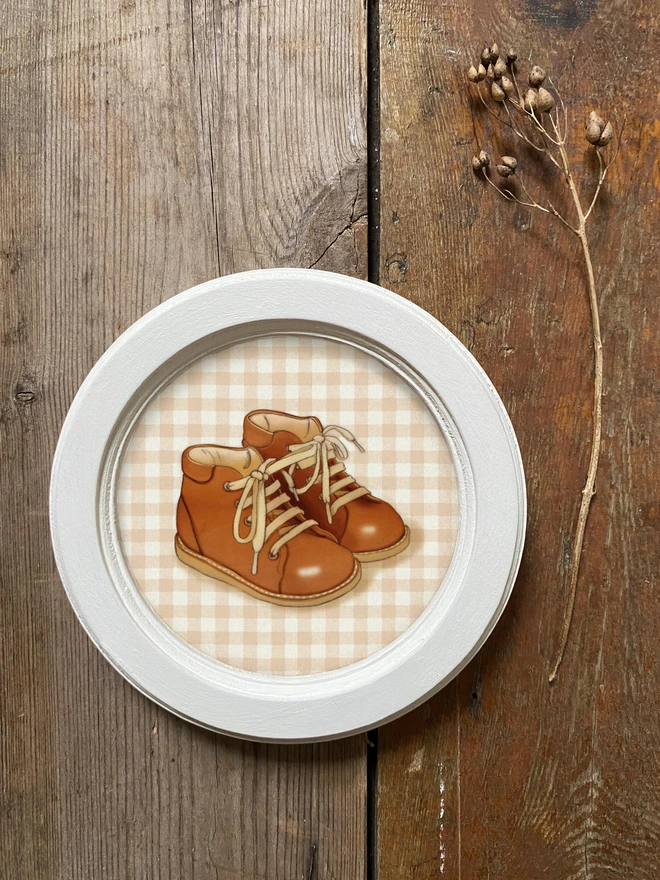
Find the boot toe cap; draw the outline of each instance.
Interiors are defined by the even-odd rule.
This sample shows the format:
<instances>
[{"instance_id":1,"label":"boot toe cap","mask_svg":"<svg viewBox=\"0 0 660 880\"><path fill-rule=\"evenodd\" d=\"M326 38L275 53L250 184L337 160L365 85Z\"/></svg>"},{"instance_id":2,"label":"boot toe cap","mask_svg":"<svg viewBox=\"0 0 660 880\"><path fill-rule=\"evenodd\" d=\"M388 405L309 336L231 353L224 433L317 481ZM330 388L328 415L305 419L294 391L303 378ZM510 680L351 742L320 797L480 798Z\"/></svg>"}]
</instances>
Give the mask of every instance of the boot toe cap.
<instances>
[{"instance_id":1,"label":"boot toe cap","mask_svg":"<svg viewBox=\"0 0 660 880\"><path fill-rule=\"evenodd\" d=\"M376 552L392 546L401 541L405 534L405 526L401 517L391 505L383 501L376 502L365 499L365 503L360 511L350 512L345 532L341 540L343 545L347 547L354 553L363 553Z\"/></svg>"},{"instance_id":2,"label":"boot toe cap","mask_svg":"<svg viewBox=\"0 0 660 880\"><path fill-rule=\"evenodd\" d=\"M328 539L317 538L311 540L314 544L304 548L301 541L295 552L290 552L285 566L281 583L281 592L287 595L305 597L320 596L326 593L332 594L346 586L355 578L359 579L359 564L355 559L351 551Z\"/></svg>"}]
</instances>

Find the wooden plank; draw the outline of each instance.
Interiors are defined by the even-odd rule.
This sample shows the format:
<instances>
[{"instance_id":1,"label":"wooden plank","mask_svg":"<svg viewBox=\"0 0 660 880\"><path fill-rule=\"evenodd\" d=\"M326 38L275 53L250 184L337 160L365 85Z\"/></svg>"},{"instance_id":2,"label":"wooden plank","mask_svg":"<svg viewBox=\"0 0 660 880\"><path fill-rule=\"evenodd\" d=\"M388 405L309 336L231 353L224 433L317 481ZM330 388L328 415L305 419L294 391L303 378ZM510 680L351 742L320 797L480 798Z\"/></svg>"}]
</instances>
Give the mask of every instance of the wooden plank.
<instances>
[{"instance_id":1,"label":"wooden plank","mask_svg":"<svg viewBox=\"0 0 660 880\"><path fill-rule=\"evenodd\" d=\"M521 443L529 491L529 530L524 563L512 600L488 645L451 686L420 710L380 731L378 777L378 880L437 878L653 878L660 873L657 703L660 671L657 631L658 469L652 467L650 448L657 421L657 340L651 329L658 322L657 275L659 234L657 85L652 75L659 47L657 12L639 1L595 4L409 0L381 0L381 282L430 310L464 341L490 374L510 412ZM587 464L593 379L585 279L576 241L557 223L501 200L468 169L481 117L473 121L464 79L466 66L490 36L553 70L570 102L575 159L581 159L584 119L591 108L628 121L625 141L591 229L605 336L605 425L598 489L588 527L573 630L556 686L548 685L548 671L558 644L565 598L565 564ZM595 169L588 167L579 182L588 189Z\"/></svg>"},{"instance_id":2,"label":"wooden plank","mask_svg":"<svg viewBox=\"0 0 660 880\"><path fill-rule=\"evenodd\" d=\"M127 685L90 645L65 598L51 557L47 517L47 486L51 458L64 413L85 374L110 342L146 310L181 290L217 274L270 265L311 265L359 275L366 273L365 11L361 2L285 0L275 3L160 3L153 0L42 4L30 1L0 10L0 104L3 114L0 185L2 302L2 579L2 819L0 823L0 876L41 878L289 878L362 877L365 869L366 743L364 737L326 746L279 748L239 743L197 729L162 711Z\"/></svg>"}]
</instances>

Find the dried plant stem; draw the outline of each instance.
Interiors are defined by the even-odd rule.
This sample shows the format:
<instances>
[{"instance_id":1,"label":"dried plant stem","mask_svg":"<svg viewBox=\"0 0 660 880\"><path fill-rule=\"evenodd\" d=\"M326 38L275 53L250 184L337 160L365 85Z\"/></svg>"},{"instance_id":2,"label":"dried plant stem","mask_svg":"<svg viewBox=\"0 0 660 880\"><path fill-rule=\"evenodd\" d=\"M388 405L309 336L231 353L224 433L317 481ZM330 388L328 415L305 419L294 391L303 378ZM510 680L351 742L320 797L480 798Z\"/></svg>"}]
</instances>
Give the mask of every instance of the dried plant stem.
<instances>
[{"instance_id":1,"label":"dried plant stem","mask_svg":"<svg viewBox=\"0 0 660 880\"><path fill-rule=\"evenodd\" d=\"M589 207L585 213L572 173L565 145L566 138L559 129L557 122L550 116L554 137L544 129L539 119L531 112L534 124L558 150L560 161L556 161L547 147L545 152L562 172L571 195L577 217L577 225L573 226L548 202L548 209L539 204L528 191L519 174L518 178L522 189L529 201L525 202L510 192L502 189L491 180L485 168L482 169L483 175L491 186L506 199L556 216L580 241L587 271L588 285L594 352L594 398L590 460L585 484L582 492L571 557L567 604L564 613L559 648L549 678L550 683L554 682L565 653L573 616L582 551L587 522L595 489L600 452L602 429L602 405L603 359L598 301L593 268L586 228L587 220L595 204L611 162L606 165L599 150L598 155L600 170L597 186ZM512 125L519 138L527 139Z\"/></svg>"},{"instance_id":2,"label":"dried plant stem","mask_svg":"<svg viewBox=\"0 0 660 880\"><path fill-rule=\"evenodd\" d=\"M578 218L578 227L573 230L577 235L581 244L587 272L594 352L594 399L592 421L591 451L586 481L582 493L571 558L568 598L563 621L561 637L556 659L549 677L551 683L555 680L565 652L573 616L582 550L586 526L594 494L601 446L602 423L603 352L598 301L593 267L586 230L586 220L595 201L603 181L606 168L601 163L601 173L595 196L587 213L584 212L571 172L565 147L560 138L559 150L566 177ZM603 162L599 152L599 162Z\"/></svg>"},{"instance_id":3,"label":"dried plant stem","mask_svg":"<svg viewBox=\"0 0 660 880\"><path fill-rule=\"evenodd\" d=\"M583 227L577 233L581 243L587 269L588 278L594 352L594 405L592 421L592 429L591 452L586 482L583 489L572 551L568 600L565 612L559 649L549 679L551 683L555 680L565 652L571 625L576 597L579 569L586 526L595 487L600 451L602 428L602 403L603 359L599 312L594 276L588 241Z\"/></svg>"},{"instance_id":4,"label":"dried plant stem","mask_svg":"<svg viewBox=\"0 0 660 880\"><path fill-rule=\"evenodd\" d=\"M518 167L520 161L513 155L504 155L494 163L494 171L504 180L516 179L524 198L520 198L512 189L497 185L490 175L491 157L483 148L472 160L472 166L504 199L555 216L579 239L587 272L594 364L593 405L590 458L572 543L567 600L564 609L559 647L549 677L551 683L555 680L564 657L573 618L582 553L587 523L596 486L602 434L603 380L603 351L597 290L586 227L604 183L610 166L617 156L623 130L622 126L614 156L607 164L601 151L612 142L614 130L612 124L602 119L596 111L590 112L583 137L596 151L599 169L597 182L588 207L584 208L572 173L566 146L569 130L567 105L544 69L534 64L527 78L530 87L523 96L515 69L516 53L508 50L505 65L496 43L481 51L482 62L468 70L468 81L475 85L482 104L496 120L511 129L516 137L554 164L561 174L569 191L574 210L564 217L548 199L542 204L527 188ZM494 103L503 105L506 118L489 106L488 96ZM549 86L554 92L554 97L548 90ZM482 81L486 94L482 93Z\"/></svg>"}]
</instances>

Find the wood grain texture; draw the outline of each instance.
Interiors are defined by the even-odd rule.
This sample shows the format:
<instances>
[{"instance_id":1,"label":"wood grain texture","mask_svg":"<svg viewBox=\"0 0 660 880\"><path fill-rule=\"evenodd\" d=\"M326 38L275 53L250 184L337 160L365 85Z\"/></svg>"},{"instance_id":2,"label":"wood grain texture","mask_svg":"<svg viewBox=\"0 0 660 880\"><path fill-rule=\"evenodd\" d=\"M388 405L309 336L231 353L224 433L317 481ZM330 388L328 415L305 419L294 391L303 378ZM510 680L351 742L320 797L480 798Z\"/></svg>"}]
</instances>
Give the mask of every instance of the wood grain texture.
<instances>
[{"instance_id":1,"label":"wood grain texture","mask_svg":"<svg viewBox=\"0 0 660 880\"><path fill-rule=\"evenodd\" d=\"M226 272L272 265L316 266L362 276L366 271L365 12L361 0L256 2L123 0L117 3L4 3L0 15L0 251L2 338L0 427L2 432L2 694L0 877L73 880L144 878L250 878L360 878L365 871L366 741L362 737L331 745L279 748L240 743L196 729L154 706L123 681L89 643L66 600L52 560L47 521L47 488L51 458L64 414L83 377L107 346L143 312L191 285Z\"/></svg>"},{"instance_id":2,"label":"wood grain texture","mask_svg":"<svg viewBox=\"0 0 660 880\"><path fill-rule=\"evenodd\" d=\"M378 880L437 878L656 878L660 873L660 844L657 701L660 684L657 572L659 475L650 455L658 420L657 369L658 276L660 123L654 71L660 45L657 10L639 2L575 3L514 0L513 4L420 0L381 0L381 283L429 309L465 342L489 373L508 408L521 443L529 494L529 531L522 570L510 602L492 638L456 682L421 709L379 731ZM599 286L605 350L605 408L603 448L597 490L588 527L573 630L556 686L548 685L548 672L559 640L571 536L587 465L593 379L586 283L577 243L558 223L502 200L475 177L469 165L476 141L491 142L492 123L470 108L463 72L489 37L552 70L570 104L575 162L585 159L582 132L588 109L627 120L625 141L590 230ZM531 180L555 191L561 180L530 170ZM595 171L586 161L579 181L588 190ZM506 136L498 151L513 149Z\"/></svg>"}]
</instances>

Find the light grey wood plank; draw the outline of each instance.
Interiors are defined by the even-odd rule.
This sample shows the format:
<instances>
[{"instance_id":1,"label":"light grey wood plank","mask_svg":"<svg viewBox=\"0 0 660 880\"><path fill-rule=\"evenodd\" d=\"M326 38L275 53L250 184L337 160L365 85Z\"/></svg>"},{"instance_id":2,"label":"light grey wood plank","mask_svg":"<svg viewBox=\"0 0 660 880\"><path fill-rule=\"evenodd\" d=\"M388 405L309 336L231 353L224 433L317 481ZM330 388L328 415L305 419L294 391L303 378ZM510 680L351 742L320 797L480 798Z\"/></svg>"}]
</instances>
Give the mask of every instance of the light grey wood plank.
<instances>
[{"instance_id":1,"label":"light grey wood plank","mask_svg":"<svg viewBox=\"0 0 660 880\"><path fill-rule=\"evenodd\" d=\"M226 272L272 265L304 265L361 275L366 271L365 9L359 0L346 2L190 3L125 0L116 4L51 3L6 4L0 12L0 111L3 117L0 180L2 320L1 489L5 512L2 531L2 817L0 824L1 876L79 880L137 877L180 878L360 878L365 872L366 747L364 737L329 746L278 748L239 743L198 730L160 710L126 684L90 645L68 604L52 562L47 523L47 487L51 456L66 408L89 368L115 337L151 307L191 285Z\"/></svg>"}]
</instances>

